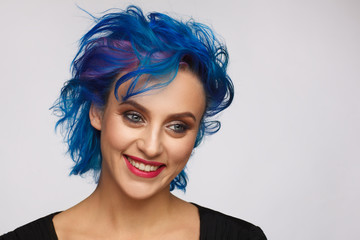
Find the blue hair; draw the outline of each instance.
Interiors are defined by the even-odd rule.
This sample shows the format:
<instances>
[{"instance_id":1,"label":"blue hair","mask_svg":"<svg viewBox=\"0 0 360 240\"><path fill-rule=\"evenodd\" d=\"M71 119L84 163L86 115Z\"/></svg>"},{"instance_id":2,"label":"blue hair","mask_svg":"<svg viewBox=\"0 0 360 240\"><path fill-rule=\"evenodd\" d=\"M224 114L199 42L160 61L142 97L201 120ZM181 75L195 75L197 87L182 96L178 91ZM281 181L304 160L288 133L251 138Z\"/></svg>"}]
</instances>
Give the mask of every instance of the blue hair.
<instances>
[{"instance_id":1,"label":"blue hair","mask_svg":"<svg viewBox=\"0 0 360 240\"><path fill-rule=\"evenodd\" d=\"M234 93L233 84L226 71L228 63L228 54L225 45L221 43L209 27L193 20L183 21L176 20L165 14L154 12L145 16L140 8L130 5L126 10L107 13L99 18L93 17L96 25L81 38L79 49L72 63L72 78L64 84L59 97L51 109L59 118L56 124L57 129L60 125L64 135L64 139L68 146L68 152L75 163L70 174L81 175L92 170L97 181L101 168L102 157L100 147L100 132L91 125L89 117L90 104L94 104L100 108L104 108L107 102L108 97L112 90L118 100L117 88L123 83L130 80L130 85L125 96L121 96L121 100L125 100L130 97L154 89L164 87L174 79L181 63L185 63L201 80L206 94L206 108L201 121L194 148L200 144L204 136L212 134L218 131L221 125L219 121L210 119L229 106L232 102ZM184 169L171 183L170 190L177 188L184 191L187 184L187 176ZM166 76L168 80L148 87L147 83L153 79ZM135 91L135 87L141 76L149 76L146 83ZM119 73L127 73L119 78Z\"/></svg>"}]
</instances>

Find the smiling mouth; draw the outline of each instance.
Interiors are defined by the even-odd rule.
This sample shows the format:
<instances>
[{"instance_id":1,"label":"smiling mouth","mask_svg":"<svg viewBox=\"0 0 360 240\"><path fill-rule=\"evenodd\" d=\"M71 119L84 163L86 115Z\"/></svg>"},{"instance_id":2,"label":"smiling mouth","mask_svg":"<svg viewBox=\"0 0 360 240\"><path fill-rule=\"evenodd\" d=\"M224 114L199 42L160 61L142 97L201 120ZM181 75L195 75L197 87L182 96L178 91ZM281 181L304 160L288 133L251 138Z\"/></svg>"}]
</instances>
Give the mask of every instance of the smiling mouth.
<instances>
[{"instance_id":1,"label":"smiling mouth","mask_svg":"<svg viewBox=\"0 0 360 240\"><path fill-rule=\"evenodd\" d=\"M136 157L125 156L126 160L134 167L139 170L145 172L154 172L158 170L161 167L165 166L164 164L154 163L157 165L147 164L143 162L144 160L141 161L140 159L137 160L139 161L132 159Z\"/></svg>"},{"instance_id":2,"label":"smiling mouth","mask_svg":"<svg viewBox=\"0 0 360 240\"><path fill-rule=\"evenodd\" d=\"M146 165L142 163L137 162L133 160L128 159L132 166L133 166L138 169L142 171L149 172L155 171L160 167L158 166Z\"/></svg>"}]
</instances>

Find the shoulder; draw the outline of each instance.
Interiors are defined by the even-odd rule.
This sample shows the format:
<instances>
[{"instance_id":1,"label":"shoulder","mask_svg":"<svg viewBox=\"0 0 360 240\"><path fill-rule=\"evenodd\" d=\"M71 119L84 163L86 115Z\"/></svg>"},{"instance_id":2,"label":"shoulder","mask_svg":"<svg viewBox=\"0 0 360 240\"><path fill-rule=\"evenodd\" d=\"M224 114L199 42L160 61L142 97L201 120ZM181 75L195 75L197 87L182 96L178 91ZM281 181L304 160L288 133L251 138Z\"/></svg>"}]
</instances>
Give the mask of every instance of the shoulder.
<instances>
[{"instance_id":1,"label":"shoulder","mask_svg":"<svg viewBox=\"0 0 360 240\"><path fill-rule=\"evenodd\" d=\"M28 240L35 239L40 240L44 239L49 240L57 240L56 234L53 226L52 219L57 213L54 213L38 219L14 230L1 236L0 235L0 240Z\"/></svg>"},{"instance_id":2,"label":"shoulder","mask_svg":"<svg viewBox=\"0 0 360 240\"><path fill-rule=\"evenodd\" d=\"M198 208L200 217L200 239L208 239L206 240L215 239L220 239L257 240L266 240L266 237L261 229L253 224L243 220L230 216L224 214L217 211L194 204Z\"/></svg>"}]
</instances>

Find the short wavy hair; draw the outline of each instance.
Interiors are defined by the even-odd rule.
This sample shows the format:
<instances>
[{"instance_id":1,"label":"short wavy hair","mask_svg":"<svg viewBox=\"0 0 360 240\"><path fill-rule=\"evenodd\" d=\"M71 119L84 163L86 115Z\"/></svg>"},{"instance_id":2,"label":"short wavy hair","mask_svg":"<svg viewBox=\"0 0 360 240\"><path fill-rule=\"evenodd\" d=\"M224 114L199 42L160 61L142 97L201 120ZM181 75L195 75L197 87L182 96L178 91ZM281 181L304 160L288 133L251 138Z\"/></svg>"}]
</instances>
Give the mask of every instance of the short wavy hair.
<instances>
[{"instance_id":1,"label":"short wavy hair","mask_svg":"<svg viewBox=\"0 0 360 240\"><path fill-rule=\"evenodd\" d=\"M185 63L201 79L206 95L206 108L200 124L194 148L200 144L204 136L217 132L220 128L220 122L211 118L232 104L234 92L233 84L227 73L228 55L226 47L208 26L197 22L192 19L185 21L177 20L163 13L152 12L145 16L140 8L135 6L130 6L123 10L112 10L97 18L91 15L96 24L81 38L78 51L71 65L72 73L72 78L64 84L59 97L52 107L53 112L59 117L55 128L61 127L64 139L68 146L68 152L74 162L73 167L70 174L81 175L89 171L93 171L96 182L101 171L102 157L100 147L100 132L90 124L89 110L92 103L101 108L105 107L109 95L112 91L118 100L117 90L120 85L129 80L131 84L125 96L121 96L123 100L135 95L154 89L166 86L174 79L181 63ZM187 176L184 168L179 175L170 183L170 191L176 188L185 191L187 183ZM149 76L146 81L150 81L155 78L167 76L166 80L160 83L147 85L146 83L135 91L135 87L141 76ZM127 73L119 77L117 76L122 73Z\"/></svg>"}]
</instances>

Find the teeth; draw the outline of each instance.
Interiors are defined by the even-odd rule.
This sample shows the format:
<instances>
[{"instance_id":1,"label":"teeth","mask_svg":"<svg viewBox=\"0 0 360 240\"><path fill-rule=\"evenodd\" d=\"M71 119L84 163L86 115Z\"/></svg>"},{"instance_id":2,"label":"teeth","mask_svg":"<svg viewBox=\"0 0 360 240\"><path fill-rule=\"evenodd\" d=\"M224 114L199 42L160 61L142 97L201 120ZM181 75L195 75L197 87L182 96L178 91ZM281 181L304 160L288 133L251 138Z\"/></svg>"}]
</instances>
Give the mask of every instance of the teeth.
<instances>
[{"instance_id":1,"label":"teeth","mask_svg":"<svg viewBox=\"0 0 360 240\"><path fill-rule=\"evenodd\" d=\"M140 165L139 169L143 171L145 170L145 165L142 163L140 163Z\"/></svg>"},{"instance_id":2,"label":"teeth","mask_svg":"<svg viewBox=\"0 0 360 240\"><path fill-rule=\"evenodd\" d=\"M129 161L131 164L132 165L136 168L142 171L148 172L155 171L159 168L158 166L146 165L142 163L137 162L131 159L129 159Z\"/></svg>"}]
</instances>

